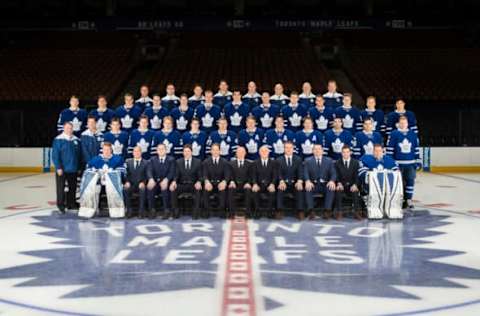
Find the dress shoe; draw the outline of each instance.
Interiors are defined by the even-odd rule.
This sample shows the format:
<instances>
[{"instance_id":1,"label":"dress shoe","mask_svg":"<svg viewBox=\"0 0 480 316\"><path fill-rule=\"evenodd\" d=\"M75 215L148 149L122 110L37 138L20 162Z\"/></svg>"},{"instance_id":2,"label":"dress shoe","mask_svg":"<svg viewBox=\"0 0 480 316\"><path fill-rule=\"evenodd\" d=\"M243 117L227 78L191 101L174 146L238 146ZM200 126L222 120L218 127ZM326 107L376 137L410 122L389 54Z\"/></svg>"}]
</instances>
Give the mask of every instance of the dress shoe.
<instances>
[{"instance_id":1,"label":"dress shoe","mask_svg":"<svg viewBox=\"0 0 480 316\"><path fill-rule=\"evenodd\" d=\"M343 213L341 211L337 211L336 213L335 211L335 219L339 221L342 220L343 216Z\"/></svg>"},{"instance_id":2,"label":"dress shoe","mask_svg":"<svg viewBox=\"0 0 480 316\"><path fill-rule=\"evenodd\" d=\"M308 218L310 220L315 220L317 216L316 215L315 211L311 211Z\"/></svg>"},{"instance_id":3,"label":"dress shoe","mask_svg":"<svg viewBox=\"0 0 480 316\"><path fill-rule=\"evenodd\" d=\"M156 211L157 210L153 209L151 211L150 209L149 215L149 219L153 220L154 219L156 218Z\"/></svg>"},{"instance_id":4,"label":"dress shoe","mask_svg":"<svg viewBox=\"0 0 480 316\"><path fill-rule=\"evenodd\" d=\"M301 222L302 221L305 219L305 213L302 211L301 210L298 214L298 218Z\"/></svg>"}]
</instances>

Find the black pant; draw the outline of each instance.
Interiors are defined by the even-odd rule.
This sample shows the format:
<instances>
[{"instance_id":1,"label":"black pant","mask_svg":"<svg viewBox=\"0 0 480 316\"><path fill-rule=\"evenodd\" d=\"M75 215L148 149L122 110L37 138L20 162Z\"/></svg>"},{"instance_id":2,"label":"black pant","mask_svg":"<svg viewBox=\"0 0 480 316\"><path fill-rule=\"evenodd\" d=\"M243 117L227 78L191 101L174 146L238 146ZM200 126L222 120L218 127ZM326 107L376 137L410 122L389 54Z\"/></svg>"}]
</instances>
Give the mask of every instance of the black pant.
<instances>
[{"instance_id":1,"label":"black pant","mask_svg":"<svg viewBox=\"0 0 480 316\"><path fill-rule=\"evenodd\" d=\"M139 187L139 183L133 184L135 183L130 183L130 187L128 189L124 188L124 199L127 211L131 211L131 205L132 197L133 193L138 193L139 195L139 214L143 214L145 210L146 194L146 186L144 186L141 190Z\"/></svg>"},{"instance_id":2,"label":"black pant","mask_svg":"<svg viewBox=\"0 0 480 316\"><path fill-rule=\"evenodd\" d=\"M290 193L294 195L296 211L300 212L301 211L303 210L303 191L298 191L295 187L294 183L288 183L285 191L278 190L277 193L277 207L279 211L281 211L285 210L285 198L286 194Z\"/></svg>"},{"instance_id":3,"label":"black pant","mask_svg":"<svg viewBox=\"0 0 480 316\"><path fill-rule=\"evenodd\" d=\"M275 196L276 196L275 192L270 192L267 190L268 186L269 185L259 184L260 188L261 189L257 192L253 192L254 210L256 214L259 210L261 206L261 194L263 193L267 194L268 198L267 207L268 212L271 213L274 211L275 205Z\"/></svg>"},{"instance_id":4,"label":"black pant","mask_svg":"<svg viewBox=\"0 0 480 316\"><path fill-rule=\"evenodd\" d=\"M62 210L66 207L70 208L74 208L75 204L75 200L77 185L77 172L71 173L64 173L60 176L56 172L56 183L57 203L57 207ZM68 192L65 200L65 186L66 182L68 185Z\"/></svg>"},{"instance_id":5,"label":"black pant","mask_svg":"<svg viewBox=\"0 0 480 316\"><path fill-rule=\"evenodd\" d=\"M252 192L251 189L245 189L244 187L245 183L237 183L235 189L228 189L229 207L230 212L232 213L236 212L236 211L238 207L235 197L237 194L241 194L243 199L244 199L245 203L246 213L250 212L251 208L251 196Z\"/></svg>"},{"instance_id":6,"label":"black pant","mask_svg":"<svg viewBox=\"0 0 480 316\"><path fill-rule=\"evenodd\" d=\"M345 184L344 186L344 190L342 191L335 191L335 209L338 213L343 211L343 201L345 197L350 197L352 200L354 212L360 210L359 197L359 192L352 192L350 191L351 185Z\"/></svg>"},{"instance_id":7,"label":"black pant","mask_svg":"<svg viewBox=\"0 0 480 316\"><path fill-rule=\"evenodd\" d=\"M208 191L204 190L203 192L204 208L208 215L211 211L210 206L210 200L211 196L217 195L219 200L219 211L224 213L222 214L225 215L226 211L226 200L227 190L223 190L223 191L218 190L218 184L212 184L214 188L210 191Z\"/></svg>"},{"instance_id":8,"label":"black pant","mask_svg":"<svg viewBox=\"0 0 480 316\"><path fill-rule=\"evenodd\" d=\"M199 215L200 207L201 194L201 190L196 190L193 183L183 184L177 183L177 187L176 190L171 192L172 206L173 210L177 213L179 209L178 204L178 196L182 194L183 193L190 193L192 194L193 202L193 215Z\"/></svg>"},{"instance_id":9,"label":"black pant","mask_svg":"<svg viewBox=\"0 0 480 316\"><path fill-rule=\"evenodd\" d=\"M168 186L171 184L169 183L166 190L161 190L160 183L162 181L160 181L156 183L155 187L151 190L147 189L147 191L148 209L151 211L155 209L155 195L158 191L159 192L162 200L162 204L164 212L169 212L170 210L170 192L168 188Z\"/></svg>"}]
</instances>

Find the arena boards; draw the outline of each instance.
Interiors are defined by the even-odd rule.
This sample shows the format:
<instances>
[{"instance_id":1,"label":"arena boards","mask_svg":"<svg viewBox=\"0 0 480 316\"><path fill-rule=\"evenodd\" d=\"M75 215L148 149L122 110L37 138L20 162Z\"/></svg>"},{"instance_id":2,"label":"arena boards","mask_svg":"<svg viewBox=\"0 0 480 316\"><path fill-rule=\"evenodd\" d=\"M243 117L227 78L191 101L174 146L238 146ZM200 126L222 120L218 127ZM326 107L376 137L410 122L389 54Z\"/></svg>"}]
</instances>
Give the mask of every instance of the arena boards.
<instances>
[{"instance_id":1,"label":"arena boards","mask_svg":"<svg viewBox=\"0 0 480 316\"><path fill-rule=\"evenodd\" d=\"M298 221L294 219L247 221L243 219L194 221L187 217L168 221L94 219L89 221L80 220L73 214L61 215L49 205L53 195L53 183L51 175L0 177L1 204L0 227L3 236L0 245L0 312L9 315L250 315L409 315L434 314L477 315L480 311L480 219L472 197L480 189L479 176L422 175L418 179L417 210L414 216L408 216L402 221L357 221L350 219L339 221Z\"/></svg>"}]
</instances>

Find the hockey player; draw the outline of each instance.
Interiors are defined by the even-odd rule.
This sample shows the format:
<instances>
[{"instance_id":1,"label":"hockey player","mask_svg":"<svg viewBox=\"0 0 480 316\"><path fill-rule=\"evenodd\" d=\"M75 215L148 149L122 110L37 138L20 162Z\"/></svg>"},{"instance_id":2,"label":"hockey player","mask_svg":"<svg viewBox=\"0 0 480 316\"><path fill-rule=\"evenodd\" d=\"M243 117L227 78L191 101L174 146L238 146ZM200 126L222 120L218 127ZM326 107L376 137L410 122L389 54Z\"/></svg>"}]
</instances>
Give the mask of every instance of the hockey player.
<instances>
[{"instance_id":1,"label":"hockey player","mask_svg":"<svg viewBox=\"0 0 480 316\"><path fill-rule=\"evenodd\" d=\"M335 118L333 122L333 128L325 132L324 137L325 146L324 147L324 153L330 157L334 160L338 160L341 156L341 151L344 145L348 145L348 146L352 147L352 142L353 138L352 134L348 131L342 128L342 120L339 118Z\"/></svg>"},{"instance_id":2,"label":"hockey player","mask_svg":"<svg viewBox=\"0 0 480 316\"><path fill-rule=\"evenodd\" d=\"M95 156L99 155L101 147L103 140L103 134L97 129L97 125L94 116L89 116L87 120L87 128L82 134L80 139L81 143L82 153L82 163L86 164Z\"/></svg>"},{"instance_id":3,"label":"hockey player","mask_svg":"<svg viewBox=\"0 0 480 316\"><path fill-rule=\"evenodd\" d=\"M277 105L270 104L270 94L267 92L262 92L262 103L252 109L251 113L256 119L260 127L264 129L268 129L272 128L274 118L278 116L280 109Z\"/></svg>"},{"instance_id":4,"label":"hockey player","mask_svg":"<svg viewBox=\"0 0 480 316\"><path fill-rule=\"evenodd\" d=\"M272 158L276 158L284 154L284 143L287 141L294 142L295 137L295 133L289 130L285 129L284 125L284 121L283 117L279 115L275 119L275 128L267 130L265 137L264 142L268 147L270 151L270 155Z\"/></svg>"},{"instance_id":5,"label":"hockey player","mask_svg":"<svg viewBox=\"0 0 480 316\"><path fill-rule=\"evenodd\" d=\"M130 135L128 150L128 155L131 159L132 156L133 148L137 146L141 148L142 158L147 160L150 158L151 146L152 142L155 132L148 128L148 118L146 115L142 115L139 120L139 125L138 129L133 130Z\"/></svg>"},{"instance_id":6,"label":"hockey player","mask_svg":"<svg viewBox=\"0 0 480 316\"><path fill-rule=\"evenodd\" d=\"M238 135L238 145L243 146L247 149L247 159L254 160L258 158L258 152L259 148L263 145L264 135L264 130L260 128L256 127L256 119L252 116L248 116L246 123L246 129L243 129Z\"/></svg>"},{"instance_id":7,"label":"hockey player","mask_svg":"<svg viewBox=\"0 0 480 316\"><path fill-rule=\"evenodd\" d=\"M87 112L83 109L79 109L79 100L77 96L73 95L69 99L70 106L60 112L59 118L57 122L57 131L62 133L65 122L72 122L73 132L75 136L79 137L85 128L87 117Z\"/></svg>"},{"instance_id":8,"label":"hockey player","mask_svg":"<svg viewBox=\"0 0 480 316\"><path fill-rule=\"evenodd\" d=\"M360 113L363 121L367 118L371 118L372 120L373 126L373 130L382 134L382 137L385 133L385 128L386 130L385 121L385 116L383 111L379 109L376 109L376 100L374 96L368 96L366 102L366 109Z\"/></svg>"},{"instance_id":9,"label":"hockey player","mask_svg":"<svg viewBox=\"0 0 480 316\"><path fill-rule=\"evenodd\" d=\"M310 82L304 82L302 86L302 92L299 96L299 103L308 109L314 106L315 104L315 100L316 96L312 92L312 88Z\"/></svg>"},{"instance_id":10,"label":"hockey player","mask_svg":"<svg viewBox=\"0 0 480 316\"><path fill-rule=\"evenodd\" d=\"M164 144L165 146L167 155L178 158L182 155L182 142L181 135L178 131L173 129L173 121L172 117L168 116L163 119L163 129L154 133L151 149L151 154L156 154L158 144Z\"/></svg>"},{"instance_id":11,"label":"hockey player","mask_svg":"<svg viewBox=\"0 0 480 316\"><path fill-rule=\"evenodd\" d=\"M323 133L327 131L331 126L333 121L334 111L330 108L325 107L324 100L322 95L317 95L315 99L315 107L310 107L308 111L308 115L312 118L315 124L316 129Z\"/></svg>"},{"instance_id":12,"label":"hockey player","mask_svg":"<svg viewBox=\"0 0 480 316\"><path fill-rule=\"evenodd\" d=\"M175 95L175 87L173 83L168 83L166 86L166 96L165 96L161 99L161 103L163 107L164 107L170 111L174 108L178 106L180 101L179 97Z\"/></svg>"},{"instance_id":13,"label":"hockey player","mask_svg":"<svg viewBox=\"0 0 480 316\"><path fill-rule=\"evenodd\" d=\"M140 98L135 101L135 105L137 105L142 111L142 112L147 108L153 105L153 99L149 97L149 87L146 85L142 85L140 88Z\"/></svg>"},{"instance_id":14,"label":"hockey player","mask_svg":"<svg viewBox=\"0 0 480 316\"><path fill-rule=\"evenodd\" d=\"M207 139L208 135L203 131L200 130L200 122L198 118L193 118L191 122L191 127L190 131L185 132L182 136L182 145L191 144L192 156L201 160L205 158Z\"/></svg>"},{"instance_id":15,"label":"hockey player","mask_svg":"<svg viewBox=\"0 0 480 316\"><path fill-rule=\"evenodd\" d=\"M189 103L189 107L190 107L195 110L201 103L205 100L203 94L203 89L201 85L197 84L196 84L193 89L193 95L188 99Z\"/></svg>"},{"instance_id":16,"label":"hockey player","mask_svg":"<svg viewBox=\"0 0 480 316\"><path fill-rule=\"evenodd\" d=\"M301 129L302 120L307 114L307 109L303 106L298 103L298 93L294 91L290 95L290 104L286 105L281 108L281 113L285 120L286 128L291 130L295 132Z\"/></svg>"},{"instance_id":17,"label":"hockey player","mask_svg":"<svg viewBox=\"0 0 480 316\"><path fill-rule=\"evenodd\" d=\"M257 106L261 104L261 96L257 91L256 83L254 81L250 81L247 86L247 93L242 97L242 101L246 104L248 105L250 111Z\"/></svg>"},{"instance_id":18,"label":"hockey player","mask_svg":"<svg viewBox=\"0 0 480 316\"><path fill-rule=\"evenodd\" d=\"M289 99L284 93L284 89L282 84L281 83L277 83L274 87L274 93L270 98L270 103L277 106L281 108L289 103Z\"/></svg>"},{"instance_id":19,"label":"hockey player","mask_svg":"<svg viewBox=\"0 0 480 316\"><path fill-rule=\"evenodd\" d=\"M167 108L163 107L161 102L161 98L158 94L154 94L153 97L153 101L152 106L146 108L144 114L148 117L150 125L150 128L154 131L156 131L160 130L162 126L162 122L164 118L165 117L169 115L169 112Z\"/></svg>"},{"instance_id":20,"label":"hockey player","mask_svg":"<svg viewBox=\"0 0 480 316\"><path fill-rule=\"evenodd\" d=\"M222 112L220 107L213 103L213 94L211 90L207 90L205 93L205 101L196 108L194 116L199 118L202 122L201 129L208 134L215 129L215 125L217 121L220 117Z\"/></svg>"},{"instance_id":21,"label":"hockey player","mask_svg":"<svg viewBox=\"0 0 480 316\"><path fill-rule=\"evenodd\" d=\"M224 115L228 122L229 128L237 134L241 129L245 128L245 122L246 118L250 113L249 106L245 103L242 102L241 94L239 90L233 90L233 98L232 102L227 103L224 108Z\"/></svg>"},{"instance_id":22,"label":"hockey player","mask_svg":"<svg viewBox=\"0 0 480 316\"><path fill-rule=\"evenodd\" d=\"M295 136L295 144L296 150L299 156L304 159L313 155L313 148L314 144L319 144L323 146L324 144L323 136L321 132L317 130L314 130L313 119L307 116L303 122L303 129L297 132Z\"/></svg>"},{"instance_id":23,"label":"hockey player","mask_svg":"<svg viewBox=\"0 0 480 316\"><path fill-rule=\"evenodd\" d=\"M218 88L219 88L218 92L214 95L213 99L213 103L217 105L223 110L225 105L230 102L232 101L232 94L228 89L228 84L226 80L220 80Z\"/></svg>"},{"instance_id":24,"label":"hockey player","mask_svg":"<svg viewBox=\"0 0 480 316\"><path fill-rule=\"evenodd\" d=\"M115 111L115 116L119 118L122 124L122 130L123 130L129 133L134 129L137 128L138 120L142 112L140 108L134 105L133 95L127 92L124 96L124 100L125 104L118 107Z\"/></svg>"},{"instance_id":25,"label":"hockey player","mask_svg":"<svg viewBox=\"0 0 480 316\"><path fill-rule=\"evenodd\" d=\"M119 118L113 117L110 125L110 131L104 134L104 142L107 142L113 145L112 146L113 154L121 156L124 160L127 158L127 152L128 146L129 136L127 132L121 130L121 123Z\"/></svg>"},{"instance_id":26,"label":"hockey player","mask_svg":"<svg viewBox=\"0 0 480 316\"><path fill-rule=\"evenodd\" d=\"M95 117L97 128L97 130L103 133L105 133L115 113L113 110L108 108L107 105L107 101L105 96L104 95L100 95L97 100L97 104L98 106L97 108L90 111L89 115Z\"/></svg>"},{"instance_id":27,"label":"hockey player","mask_svg":"<svg viewBox=\"0 0 480 316\"><path fill-rule=\"evenodd\" d=\"M323 97L325 101L325 106L332 109L335 109L343 104L343 96L342 94L337 92L337 85L335 80L330 80L328 81L327 90L328 90L323 96Z\"/></svg>"},{"instance_id":28,"label":"hockey player","mask_svg":"<svg viewBox=\"0 0 480 316\"><path fill-rule=\"evenodd\" d=\"M416 170L419 170L422 166L420 158L419 146L419 142L417 133L408 127L408 118L405 116L400 116L397 130L392 131L387 142L387 155L393 158L399 166L401 171L404 188L404 197L406 206L411 209L413 208L413 204L412 199L414 191L414 186L416 175Z\"/></svg>"},{"instance_id":29,"label":"hockey player","mask_svg":"<svg viewBox=\"0 0 480 316\"><path fill-rule=\"evenodd\" d=\"M218 121L218 130L212 132L209 136L207 142L207 154L211 154L211 148L213 144L218 144L220 148L220 156L228 161L234 156L238 143L237 138L237 134L232 131L228 130L228 123L225 117L221 117Z\"/></svg>"},{"instance_id":30,"label":"hockey player","mask_svg":"<svg viewBox=\"0 0 480 316\"><path fill-rule=\"evenodd\" d=\"M180 97L180 105L177 107L171 110L170 115L175 121L175 128L181 133L187 131L191 120L192 120L194 114L194 110L189 107L187 94L182 94Z\"/></svg>"},{"instance_id":31,"label":"hockey player","mask_svg":"<svg viewBox=\"0 0 480 316\"><path fill-rule=\"evenodd\" d=\"M353 135L358 131L360 131L362 127L361 112L357 108L352 106L352 95L349 93L345 93L343 99L343 106L335 108L334 117L338 117L342 119L344 129L349 131Z\"/></svg>"},{"instance_id":32,"label":"hockey player","mask_svg":"<svg viewBox=\"0 0 480 316\"><path fill-rule=\"evenodd\" d=\"M375 144L379 144L383 145L383 139L382 135L378 132L374 131L373 126L374 126L372 118L368 117L364 119L363 130L356 133L354 138L353 145L353 151L354 155L357 159L366 154L373 155L373 149Z\"/></svg>"},{"instance_id":33,"label":"hockey player","mask_svg":"<svg viewBox=\"0 0 480 316\"><path fill-rule=\"evenodd\" d=\"M411 111L405 109L405 103L403 99L398 99L395 104L396 110L387 114L386 123L386 135L389 136L393 130L397 129L400 116L402 115L408 118L408 128L418 134L417 122L415 114Z\"/></svg>"}]
</instances>

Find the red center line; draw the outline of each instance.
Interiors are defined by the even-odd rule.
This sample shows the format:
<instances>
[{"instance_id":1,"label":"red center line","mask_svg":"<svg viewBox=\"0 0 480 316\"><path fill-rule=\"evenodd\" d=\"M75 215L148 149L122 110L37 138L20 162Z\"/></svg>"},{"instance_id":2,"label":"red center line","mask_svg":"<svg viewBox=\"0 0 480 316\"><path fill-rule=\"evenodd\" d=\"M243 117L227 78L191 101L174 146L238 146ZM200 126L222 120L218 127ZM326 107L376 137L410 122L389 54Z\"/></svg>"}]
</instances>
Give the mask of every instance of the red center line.
<instances>
[{"instance_id":1,"label":"red center line","mask_svg":"<svg viewBox=\"0 0 480 316\"><path fill-rule=\"evenodd\" d=\"M243 218L234 218L231 223L228 242L225 277L223 293L222 310L222 316L237 315L241 315L256 316L256 308L254 292L251 251L250 246L250 239L247 220Z\"/></svg>"}]
</instances>

